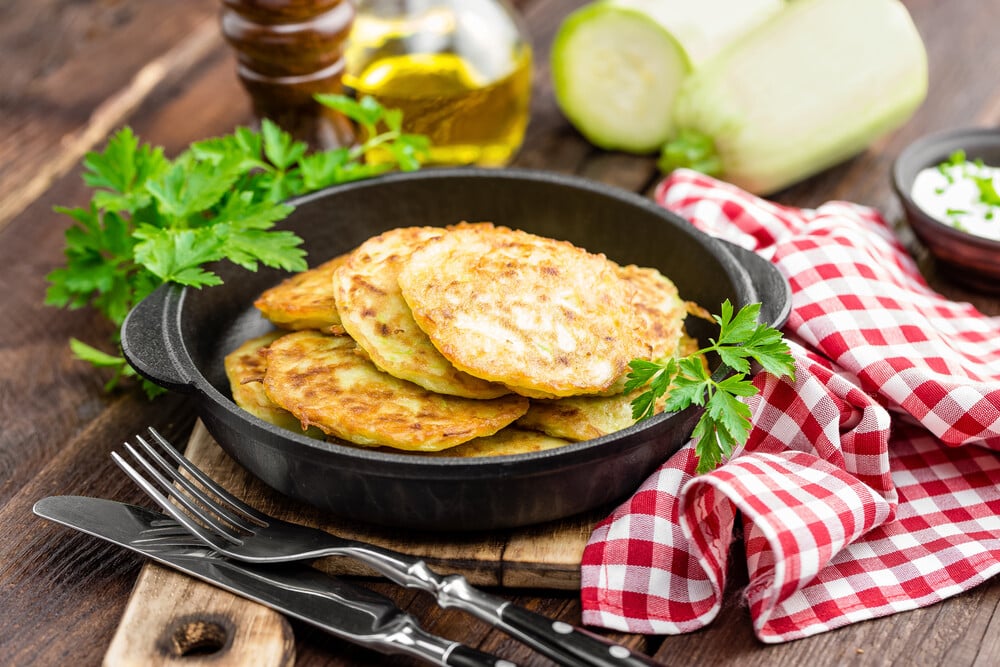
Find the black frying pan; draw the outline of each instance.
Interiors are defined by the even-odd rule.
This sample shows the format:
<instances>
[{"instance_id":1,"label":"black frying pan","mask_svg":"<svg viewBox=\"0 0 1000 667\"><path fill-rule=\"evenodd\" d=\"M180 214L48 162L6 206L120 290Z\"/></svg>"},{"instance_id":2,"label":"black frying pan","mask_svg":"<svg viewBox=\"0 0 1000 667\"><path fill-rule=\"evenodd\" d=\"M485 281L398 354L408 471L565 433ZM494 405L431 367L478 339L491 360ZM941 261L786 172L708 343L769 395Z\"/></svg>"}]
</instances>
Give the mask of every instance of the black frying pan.
<instances>
[{"instance_id":1,"label":"black frying pan","mask_svg":"<svg viewBox=\"0 0 1000 667\"><path fill-rule=\"evenodd\" d=\"M432 530L469 530L514 527L565 517L623 499L687 440L700 413L695 409L660 415L612 435L547 451L491 458L430 458L371 451L310 439L267 423L237 408L230 397L222 358L244 340L271 329L251 304L258 294L287 275L269 268L253 274L223 263L216 268L226 284L196 291L169 284L158 289L132 311L121 329L125 358L144 376L172 390L191 393L202 421L224 450L256 476L280 492L348 518L385 525ZM295 200L296 211L280 225L302 236L312 265L349 250L370 237L394 227L488 221L571 242L622 264L656 267L676 283L683 298L697 302L715 313L727 297L737 307L760 300L763 320L781 326L791 305L788 285L772 265L750 253L704 235L683 220L641 196L580 178L525 170L469 169L426 170L407 174L395 174L336 187ZM714 333L710 324L689 317L687 330L704 342Z\"/></svg>"}]
</instances>

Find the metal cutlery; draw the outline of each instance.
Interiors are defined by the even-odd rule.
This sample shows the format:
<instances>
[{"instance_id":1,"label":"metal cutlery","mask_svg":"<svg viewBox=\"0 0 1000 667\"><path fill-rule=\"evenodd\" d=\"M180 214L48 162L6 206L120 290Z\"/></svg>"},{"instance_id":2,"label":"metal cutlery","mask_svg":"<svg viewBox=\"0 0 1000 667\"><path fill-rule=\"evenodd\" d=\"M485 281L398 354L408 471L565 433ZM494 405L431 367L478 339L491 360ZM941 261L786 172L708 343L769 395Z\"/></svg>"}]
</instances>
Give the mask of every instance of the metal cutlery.
<instances>
[{"instance_id":1,"label":"metal cutlery","mask_svg":"<svg viewBox=\"0 0 1000 667\"><path fill-rule=\"evenodd\" d=\"M514 663L424 631L415 618L400 609L389 599L375 592L321 572L307 565L295 563L265 567L235 562L200 544L192 544L189 535L179 535L177 523L165 515L142 508L102 499L73 496L53 496L38 501L33 508L36 515L125 547L182 572L316 626L340 638L384 653L410 655L432 664L456 667L514 667Z\"/></svg>"},{"instance_id":2,"label":"metal cutlery","mask_svg":"<svg viewBox=\"0 0 1000 667\"><path fill-rule=\"evenodd\" d=\"M474 588L462 575L441 576L432 570L420 559L368 543L339 537L321 530L276 519L248 505L228 492L183 456L151 427L150 433L158 448L140 436L135 437L139 448L125 442L124 449L145 475L118 453L112 453L112 458L148 495L193 536L216 551L236 560L255 563L277 563L335 555L350 557L368 565L397 584L431 593L442 608L458 608L504 631L566 667L615 667L657 664L647 657L561 621L555 621ZM197 481L197 485L179 471L175 465Z\"/></svg>"}]
</instances>

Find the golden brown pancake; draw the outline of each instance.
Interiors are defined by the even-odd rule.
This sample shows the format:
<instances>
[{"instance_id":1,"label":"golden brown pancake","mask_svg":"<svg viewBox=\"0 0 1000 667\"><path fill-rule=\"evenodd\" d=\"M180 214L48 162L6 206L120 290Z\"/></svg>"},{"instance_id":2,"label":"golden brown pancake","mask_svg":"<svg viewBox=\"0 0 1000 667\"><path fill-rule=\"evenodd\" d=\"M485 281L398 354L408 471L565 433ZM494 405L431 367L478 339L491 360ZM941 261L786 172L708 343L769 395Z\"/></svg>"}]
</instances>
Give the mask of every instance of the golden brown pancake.
<instances>
[{"instance_id":1,"label":"golden brown pancake","mask_svg":"<svg viewBox=\"0 0 1000 667\"><path fill-rule=\"evenodd\" d=\"M446 231L442 228L428 227L396 228L370 239L358 247L334 275L332 283L337 307L343 327L366 353L378 368L394 376L417 384L433 392L472 398L495 398L510 392L502 385L488 382L458 370L439 352L425 332L418 326L399 288L397 277L403 264L413 251L427 241L438 237Z\"/></svg>"},{"instance_id":2,"label":"golden brown pancake","mask_svg":"<svg viewBox=\"0 0 1000 667\"><path fill-rule=\"evenodd\" d=\"M631 306L633 288L617 274L616 266L601 255L594 255L568 243L487 224L458 225L412 252L399 274L399 287L417 322L444 357L461 370L488 381L502 383L522 395L547 397L586 394L606 390L623 374L629 361L644 352Z\"/></svg>"},{"instance_id":3,"label":"golden brown pancake","mask_svg":"<svg viewBox=\"0 0 1000 667\"><path fill-rule=\"evenodd\" d=\"M635 357L647 360L658 360L673 356L683 332L684 319L688 311L688 304L681 300L675 284L655 269L630 265L617 268L618 274L634 288L632 304L636 317L637 335L646 347ZM624 392L627 371L610 387L599 395L614 396Z\"/></svg>"},{"instance_id":4,"label":"golden brown pancake","mask_svg":"<svg viewBox=\"0 0 1000 667\"><path fill-rule=\"evenodd\" d=\"M641 392L634 392L628 395L620 394L612 396L580 396L549 400L532 400L528 412L515 423L518 427L540 431L548 435L573 441L581 441L597 438L624 429L636 422L632 417L631 400Z\"/></svg>"},{"instance_id":5,"label":"golden brown pancake","mask_svg":"<svg viewBox=\"0 0 1000 667\"><path fill-rule=\"evenodd\" d=\"M581 396L547 400L532 399L528 412L515 423L518 427L540 431L548 435L573 441L582 441L613 433L633 425L631 401L645 390L641 388L627 395L620 393L609 396ZM672 351L679 356L685 356L697 350L697 341L682 333ZM663 411L666 399L665 395L657 401L654 413L658 414Z\"/></svg>"},{"instance_id":6,"label":"golden brown pancake","mask_svg":"<svg viewBox=\"0 0 1000 667\"><path fill-rule=\"evenodd\" d=\"M550 436L539 432L511 427L507 427L493 435L474 439L466 443L438 452L427 454L428 456L443 457L472 457L505 456L557 448L570 444L569 440Z\"/></svg>"},{"instance_id":7,"label":"golden brown pancake","mask_svg":"<svg viewBox=\"0 0 1000 667\"><path fill-rule=\"evenodd\" d=\"M335 303L332 286L333 273L347 260L349 253L334 258L309 270L294 275L262 293L254 304L269 321L282 328L293 330L317 329L339 334L340 319Z\"/></svg>"},{"instance_id":8,"label":"golden brown pancake","mask_svg":"<svg viewBox=\"0 0 1000 667\"><path fill-rule=\"evenodd\" d=\"M527 399L514 394L485 401L434 393L381 371L359 352L355 342L347 336L329 336L313 331L300 331L282 337L268 347L264 386L269 398L292 413L305 425L314 425L326 433L360 445L385 446L408 450L435 451L455 446L477 437L492 435L518 418L527 410Z\"/></svg>"},{"instance_id":9,"label":"golden brown pancake","mask_svg":"<svg viewBox=\"0 0 1000 667\"><path fill-rule=\"evenodd\" d=\"M629 265L618 268L618 274L634 288L632 306L637 314L638 336L650 347L641 358L653 360L673 357L683 329L683 322L687 312L685 303L679 296L675 284L655 269Z\"/></svg>"},{"instance_id":10,"label":"golden brown pancake","mask_svg":"<svg viewBox=\"0 0 1000 667\"><path fill-rule=\"evenodd\" d=\"M319 429L310 428L303 431L301 424L292 414L269 399L263 387L263 382L266 366L266 359L263 349L287 332L280 331L267 334L248 340L224 358L224 364L234 402L242 409L265 421L283 428L317 438L323 438L323 433Z\"/></svg>"}]
</instances>

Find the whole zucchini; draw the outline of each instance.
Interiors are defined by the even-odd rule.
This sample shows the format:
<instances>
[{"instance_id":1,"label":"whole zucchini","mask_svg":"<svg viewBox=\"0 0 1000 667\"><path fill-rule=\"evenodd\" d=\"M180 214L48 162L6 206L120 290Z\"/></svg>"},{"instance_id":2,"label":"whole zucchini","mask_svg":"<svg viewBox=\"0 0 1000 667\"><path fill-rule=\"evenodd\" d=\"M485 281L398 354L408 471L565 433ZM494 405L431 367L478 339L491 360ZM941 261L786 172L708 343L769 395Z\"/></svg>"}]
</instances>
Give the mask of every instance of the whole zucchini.
<instances>
[{"instance_id":1,"label":"whole zucchini","mask_svg":"<svg viewBox=\"0 0 1000 667\"><path fill-rule=\"evenodd\" d=\"M901 126L926 97L928 73L925 46L906 9L898 0L795 0L764 23L730 44L728 48L684 80L673 106L673 139L663 147L659 164L664 172L683 166L699 169L758 194L770 194L863 151L874 139Z\"/></svg>"}]
</instances>

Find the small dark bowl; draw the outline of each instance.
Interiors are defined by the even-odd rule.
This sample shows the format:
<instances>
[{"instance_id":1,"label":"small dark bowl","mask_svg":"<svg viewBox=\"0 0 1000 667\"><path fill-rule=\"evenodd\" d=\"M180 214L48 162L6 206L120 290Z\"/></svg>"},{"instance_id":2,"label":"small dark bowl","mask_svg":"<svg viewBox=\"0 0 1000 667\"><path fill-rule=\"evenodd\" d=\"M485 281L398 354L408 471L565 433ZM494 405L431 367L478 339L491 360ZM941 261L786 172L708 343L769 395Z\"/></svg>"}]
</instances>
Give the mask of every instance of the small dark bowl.
<instances>
[{"instance_id":1,"label":"small dark bowl","mask_svg":"<svg viewBox=\"0 0 1000 667\"><path fill-rule=\"evenodd\" d=\"M497 529L544 522L603 506L629 495L661 463L686 442L700 413L696 408L658 415L615 434L555 449L509 456L462 459L430 458L350 447L339 441L319 441L276 427L238 408L231 399L222 357L244 340L271 328L252 305L256 295L288 275L268 268L252 274L224 263L217 268L225 284L197 291L165 284L135 307L122 326L122 344L126 358L142 375L172 390L192 393L200 417L221 447L250 472L279 492L353 520L392 526L440 530ZM279 225L302 236L313 264L353 248L371 236L397 226L452 224L462 219L486 220L566 240L620 262L659 268L674 280L683 296L716 312L723 299L730 299L736 307L762 301L761 320L780 327L791 309L788 284L772 264L752 253L711 238L646 198L582 178L521 170L444 169L391 175L336 187L297 200L295 212ZM717 330L698 318L688 318L689 332L705 343Z\"/></svg>"},{"instance_id":2,"label":"small dark bowl","mask_svg":"<svg viewBox=\"0 0 1000 667\"><path fill-rule=\"evenodd\" d=\"M892 183L904 209L908 222L918 238L938 261L943 273L960 285L982 292L1000 293L1000 242L957 230L929 215L912 200L911 191L919 171L946 161L956 150L964 150L968 160L982 159L987 165L1000 166L1000 130L991 128L966 128L932 134L913 142L898 156L893 166Z\"/></svg>"}]
</instances>

